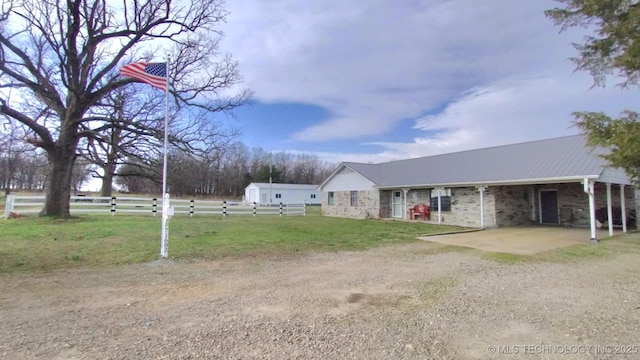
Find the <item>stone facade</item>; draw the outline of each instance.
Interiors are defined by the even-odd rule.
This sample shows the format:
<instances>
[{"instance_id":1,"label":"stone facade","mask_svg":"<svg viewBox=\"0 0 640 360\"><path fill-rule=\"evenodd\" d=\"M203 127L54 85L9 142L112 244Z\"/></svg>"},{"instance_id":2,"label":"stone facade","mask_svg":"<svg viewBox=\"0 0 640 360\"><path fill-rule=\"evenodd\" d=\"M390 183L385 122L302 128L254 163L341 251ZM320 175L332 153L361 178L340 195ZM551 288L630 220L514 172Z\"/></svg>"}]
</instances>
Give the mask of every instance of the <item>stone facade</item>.
<instances>
[{"instance_id":1,"label":"stone facade","mask_svg":"<svg viewBox=\"0 0 640 360\"><path fill-rule=\"evenodd\" d=\"M354 218L360 219L369 218L380 218L380 191L376 190L364 190L358 191L358 202L357 206L351 206L351 196L350 191L337 191L333 192L334 196L334 205L328 205L328 192L323 193L322 204L322 211L323 215L330 216Z\"/></svg>"},{"instance_id":2,"label":"stone facade","mask_svg":"<svg viewBox=\"0 0 640 360\"><path fill-rule=\"evenodd\" d=\"M487 186L484 195L484 226L488 228L540 224L540 190L556 190L558 195L559 226L589 227L589 202L581 183L504 186ZM327 205L327 193L323 193L322 210L324 215L357 218L392 218L392 196L395 191L400 191L404 202L404 190L367 190L358 192L358 206L350 206L350 191L334 191L334 206ZM451 188L451 211L441 211L441 224L481 227L480 210L480 193L477 187ZM410 189L407 193L405 211L419 204L430 204L431 189ZM636 192L632 186L626 186L625 191L625 202L627 211L634 209L640 214L640 191ZM595 183L595 199L596 209L606 207L606 184ZM620 206L620 185L611 185L612 206ZM438 223L438 211L432 211L430 223ZM400 214L400 218L405 218L405 214Z\"/></svg>"},{"instance_id":3,"label":"stone facade","mask_svg":"<svg viewBox=\"0 0 640 360\"><path fill-rule=\"evenodd\" d=\"M392 216L392 191L386 190L381 190L380 193L380 208L379 217L382 218L391 218Z\"/></svg>"},{"instance_id":4,"label":"stone facade","mask_svg":"<svg viewBox=\"0 0 640 360\"><path fill-rule=\"evenodd\" d=\"M416 205L423 204L429 204L430 194L429 189L410 189L407 194L407 211ZM404 200L404 192L401 190L384 190L380 191L380 218L392 218L392 196L395 191L400 191ZM405 213L400 214L400 218L405 218ZM408 220L408 213L406 217Z\"/></svg>"},{"instance_id":5,"label":"stone facade","mask_svg":"<svg viewBox=\"0 0 640 360\"><path fill-rule=\"evenodd\" d=\"M451 211L441 211L441 223L444 224L477 227L481 227L480 210L480 195L479 190L475 187L468 187L464 188L451 188ZM411 209L416 205L422 204L429 205L431 197L431 189L410 189L407 194L407 209ZM485 205L484 209L485 213L485 227L493 227L496 223L494 200L493 191L489 187L485 192L484 199ZM381 218L391 218L391 198L393 191L389 190L381 191L381 197L386 193L386 199L381 201L381 208L383 208L385 201L390 205L386 211L381 211ZM438 211L432 211L430 223L438 223Z\"/></svg>"},{"instance_id":6,"label":"stone facade","mask_svg":"<svg viewBox=\"0 0 640 360\"><path fill-rule=\"evenodd\" d=\"M410 209L417 205L423 204L427 205L430 204L430 194L431 194L429 189L410 189L407 194L407 208Z\"/></svg>"},{"instance_id":7,"label":"stone facade","mask_svg":"<svg viewBox=\"0 0 640 360\"><path fill-rule=\"evenodd\" d=\"M581 183L563 183L559 184L532 185L520 186L506 186L496 187L496 213L498 217L497 226L510 226L540 224L539 195L541 191L557 191L559 214L559 225L577 227L588 227L590 222L588 196L585 194ZM601 183L595 183L595 201L596 209L606 207L606 185ZM625 189L625 203L627 210L635 207L634 190L628 185ZM611 185L612 207L620 206L620 185Z\"/></svg>"},{"instance_id":8,"label":"stone facade","mask_svg":"<svg viewBox=\"0 0 640 360\"><path fill-rule=\"evenodd\" d=\"M481 220L480 191L475 187L466 187L462 188L452 188L451 212L442 212L442 223L447 224L474 227L481 227ZM496 227L495 201L495 195L494 188L486 187L484 194L484 227ZM437 221L437 211L433 218Z\"/></svg>"},{"instance_id":9,"label":"stone facade","mask_svg":"<svg viewBox=\"0 0 640 360\"><path fill-rule=\"evenodd\" d=\"M530 225L535 221L532 217L532 192L535 188L531 186L497 186L491 188L495 195L495 202L496 226L503 227L525 225ZM535 192L534 193L533 205L536 203Z\"/></svg>"},{"instance_id":10,"label":"stone facade","mask_svg":"<svg viewBox=\"0 0 640 360\"><path fill-rule=\"evenodd\" d=\"M583 185L579 183L571 183L567 184L559 184L540 186L536 187L536 196L540 190L558 190L559 218L559 225L579 227L588 227L590 222L589 209L589 201L588 197L584 192ZM606 185L601 183L595 183L595 204L596 210L607 206ZM625 189L625 203L627 211L635 207L634 191L632 187L628 186ZM621 205L620 196L620 185L611 185L612 206L617 207ZM539 222L539 206L536 202L535 220Z\"/></svg>"}]
</instances>

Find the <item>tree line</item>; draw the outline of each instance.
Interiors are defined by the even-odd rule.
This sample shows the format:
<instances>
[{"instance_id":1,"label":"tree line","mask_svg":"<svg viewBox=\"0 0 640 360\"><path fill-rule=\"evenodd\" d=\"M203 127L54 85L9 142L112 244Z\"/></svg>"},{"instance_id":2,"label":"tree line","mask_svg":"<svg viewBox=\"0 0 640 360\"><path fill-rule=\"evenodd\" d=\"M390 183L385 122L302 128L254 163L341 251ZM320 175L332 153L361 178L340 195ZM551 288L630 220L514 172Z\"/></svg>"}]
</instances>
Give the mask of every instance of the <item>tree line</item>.
<instances>
[{"instance_id":1,"label":"tree line","mask_svg":"<svg viewBox=\"0 0 640 360\"><path fill-rule=\"evenodd\" d=\"M173 196L211 196L225 198L242 198L245 187L253 182L266 182L300 184L320 184L335 168L334 164L320 160L316 155L285 152L270 153L259 147L251 149L242 142L236 141L210 153L194 156L183 151L171 151L168 156L168 192ZM122 190L137 193L161 193L161 186L159 174L162 159L156 159L157 166L151 169L134 164L125 164L119 171L115 182Z\"/></svg>"},{"instance_id":2,"label":"tree line","mask_svg":"<svg viewBox=\"0 0 640 360\"><path fill-rule=\"evenodd\" d=\"M0 186L5 194L9 194L12 190L45 191L48 185L50 167L46 154L25 141L23 129L14 126L7 120L0 129ZM73 190L79 190L89 179L91 167L87 160L79 160L73 170L71 177L71 186Z\"/></svg>"},{"instance_id":3,"label":"tree line","mask_svg":"<svg viewBox=\"0 0 640 360\"><path fill-rule=\"evenodd\" d=\"M320 160L316 155L303 153L279 152L271 153L259 147L251 148L238 140L239 132L234 130L225 132L225 136L219 136L214 145L194 151L172 146L168 154L168 190L174 196L206 196L226 198L241 198L245 187L252 182L268 182L302 184L319 184L335 169L335 164ZM73 169L71 181L72 190L77 193L93 179L109 183L101 185L100 196L112 196L112 185L124 192L160 194L161 190L162 153L159 147L153 151L140 152L135 155L118 157L118 160L106 161L95 154L81 151ZM0 184L6 193L16 190L46 191L48 185L49 165L46 154L24 141L20 128L6 123L4 129L0 131ZM105 172L113 170L112 174L105 177Z\"/></svg>"}]
</instances>

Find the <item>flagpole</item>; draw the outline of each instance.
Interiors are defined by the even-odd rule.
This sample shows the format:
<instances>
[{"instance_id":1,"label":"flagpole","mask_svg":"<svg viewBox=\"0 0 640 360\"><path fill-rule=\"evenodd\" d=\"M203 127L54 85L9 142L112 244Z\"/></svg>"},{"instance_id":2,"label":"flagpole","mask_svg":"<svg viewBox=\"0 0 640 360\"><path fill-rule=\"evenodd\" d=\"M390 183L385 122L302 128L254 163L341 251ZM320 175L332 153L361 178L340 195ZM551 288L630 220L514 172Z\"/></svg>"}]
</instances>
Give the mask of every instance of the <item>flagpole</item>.
<instances>
[{"instance_id":1,"label":"flagpole","mask_svg":"<svg viewBox=\"0 0 640 360\"><path fill-rule=\"evenodd\" d=\"M270 153L269 168L269 207L273 206L272 205L272 153Z\"/></svg>"},{"instance_id":2,"label":"flagpole","mask_svg":"<svg viewBox=\"0 0 640 360\"><path fill-rule=\"evenodd\" d=\"M161 249L160 254L162 258L168 257L168 227L167 223L168 219L168 204L169 200L167 192L167 164L168 142L169 91L169 87L170 83L169 79L170 67L170 56L167 54L166 63L166 75L165 104L164 138L163 153L162 196L162 215L161 244Z\"/></svg>"}]
</instances>

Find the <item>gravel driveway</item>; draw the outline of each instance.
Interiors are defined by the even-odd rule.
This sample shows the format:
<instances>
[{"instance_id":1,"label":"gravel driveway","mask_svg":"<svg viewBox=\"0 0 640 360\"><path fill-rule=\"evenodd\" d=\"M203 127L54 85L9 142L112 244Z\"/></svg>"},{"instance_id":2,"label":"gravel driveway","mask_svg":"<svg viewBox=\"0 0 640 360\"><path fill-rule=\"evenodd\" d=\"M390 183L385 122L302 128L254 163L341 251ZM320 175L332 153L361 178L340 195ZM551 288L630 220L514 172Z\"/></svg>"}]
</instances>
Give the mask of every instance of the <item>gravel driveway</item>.
<instances>
[{"instance_id":1,"label":"gravel driveway","mask_svg":"<svg viewBox=\"0 0 640 360\"><path fill-rule=\"evenodd\" d=\"M4 359L394 359L638 359L640 324L640 253L563 264L543 263L506 264L484 259L477 250L443 251L441 245L418 242L407 245L387 247L361 252L326 253L296 256L267 256L209 261L165 261L109 268L61 271L49 274L0 275L0 357Z\"/></svg>"}]
</instances>

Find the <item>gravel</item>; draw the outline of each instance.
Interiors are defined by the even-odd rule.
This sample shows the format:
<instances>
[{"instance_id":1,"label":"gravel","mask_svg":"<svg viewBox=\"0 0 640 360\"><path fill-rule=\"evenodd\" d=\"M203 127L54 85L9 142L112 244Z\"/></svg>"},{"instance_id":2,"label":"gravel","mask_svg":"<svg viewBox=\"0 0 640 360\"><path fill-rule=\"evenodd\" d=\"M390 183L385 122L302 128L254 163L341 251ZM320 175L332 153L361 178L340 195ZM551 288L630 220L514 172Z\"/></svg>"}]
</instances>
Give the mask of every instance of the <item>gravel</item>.
<instances>
[{"instance_id":1,"label":"gravel","mask_svg":"<svg viewBox=\"0 0 640 360\"><path fill-rule=\"evenodd\" d=\"M295 256L258 256L212 261L187 261L165 260L144 264L97 269L81 269L42 274L0 275L0 358L5 359L487 359L638 359L640 322L639 254L622 254L613 258L584 260L565 264L543 263L504 264L482 258L477 251L435 252L433 244L419 243L356 252L325 253Z\"/></svg>"}]
</instances>

